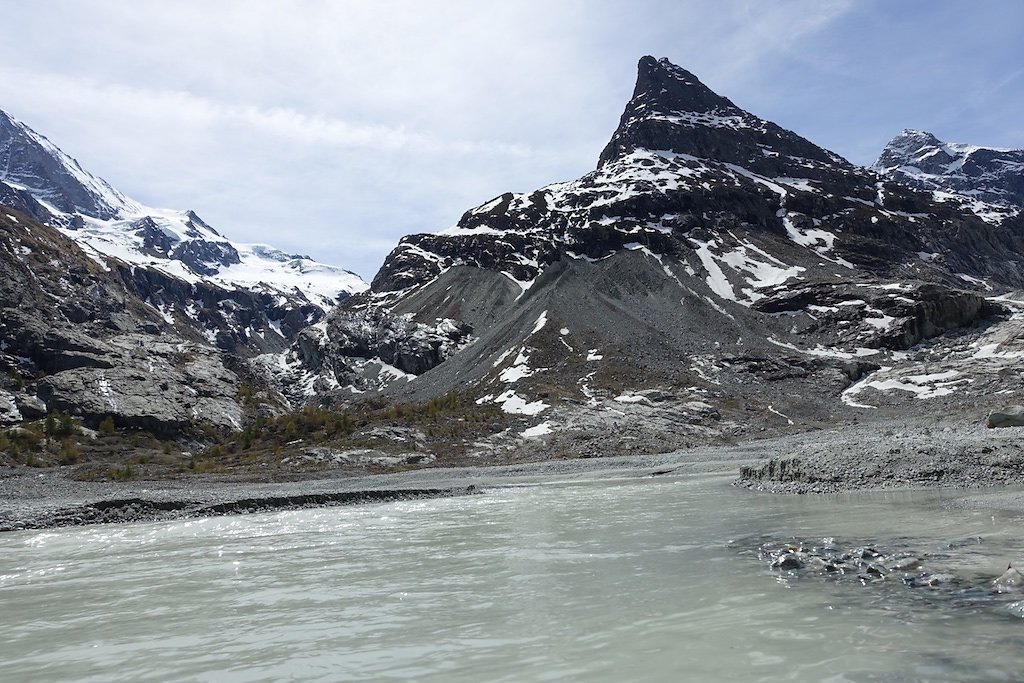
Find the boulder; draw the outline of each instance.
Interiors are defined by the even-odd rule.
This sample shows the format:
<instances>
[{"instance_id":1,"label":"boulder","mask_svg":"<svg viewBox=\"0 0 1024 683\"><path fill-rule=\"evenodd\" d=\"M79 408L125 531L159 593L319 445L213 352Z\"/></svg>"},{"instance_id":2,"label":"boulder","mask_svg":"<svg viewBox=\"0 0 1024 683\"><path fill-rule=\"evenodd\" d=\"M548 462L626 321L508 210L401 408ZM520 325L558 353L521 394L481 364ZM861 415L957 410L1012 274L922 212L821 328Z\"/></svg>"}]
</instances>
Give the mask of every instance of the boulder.
<instances>
[{"instance_id":1,"label":"boulder","mask_svg":"<svg viewBox=\"0 0 1024 683\"><path fill-rule=\"evenodd\" d=\"M4 390L0 390L0 425L15 424L22 421L22 416L16 404L14 395Z\"/></svg>"},{"instance_id":2,"label":"boulder","mask_svg":"<svg viewBox=\"0 0 1024 683\"><path fill-rule=\"evenodd\" d=\"M1017 427L1024 426L1024 406L1014 406L998 411L994 411L988 416L987 425L990 428Z\"/></svg>"},{"instance_id":3,"label":"boulder","mask_svg":"<svg viewBox=\"0 0 1024 683\"><path fill-rule=\"evenodd\" d=\"M1006 571L992 582L993 588L1000 593L1017 592L1024 589L1024 575L1017 569L1009 565Z\"/></svg>"}]
</instances>

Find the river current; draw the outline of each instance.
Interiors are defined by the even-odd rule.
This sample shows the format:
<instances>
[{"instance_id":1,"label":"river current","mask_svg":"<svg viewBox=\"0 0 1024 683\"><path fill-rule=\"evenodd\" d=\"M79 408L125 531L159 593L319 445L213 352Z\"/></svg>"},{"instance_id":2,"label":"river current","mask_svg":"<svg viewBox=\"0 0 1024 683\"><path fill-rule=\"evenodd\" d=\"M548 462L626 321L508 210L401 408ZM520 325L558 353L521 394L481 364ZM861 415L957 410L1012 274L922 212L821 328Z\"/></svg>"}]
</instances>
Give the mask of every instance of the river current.
<instances>
[{"instance_id":1,"label":"river current","mask_svg":"<svg viewBox=\"0 0 1024 683\"><path fill-rule=\"evenodd\" d=\"M765 495L730 487L727 478L706 475L557 483L496 489L474 496L154 523L9 533L0 536L0 681L208 681L212 682L309 681L1017 681L1024 675L1024 622L998 603L939 598L935 592L789 577L757 558L760 540L792 537L850 539L926 552L944 548L951 569L982 584L1024 556L1020 519L986 511L946 512L943 492L876 493L829 497ZM967 537L981 542L949 543Z\"/></svg>"}]
</instances>

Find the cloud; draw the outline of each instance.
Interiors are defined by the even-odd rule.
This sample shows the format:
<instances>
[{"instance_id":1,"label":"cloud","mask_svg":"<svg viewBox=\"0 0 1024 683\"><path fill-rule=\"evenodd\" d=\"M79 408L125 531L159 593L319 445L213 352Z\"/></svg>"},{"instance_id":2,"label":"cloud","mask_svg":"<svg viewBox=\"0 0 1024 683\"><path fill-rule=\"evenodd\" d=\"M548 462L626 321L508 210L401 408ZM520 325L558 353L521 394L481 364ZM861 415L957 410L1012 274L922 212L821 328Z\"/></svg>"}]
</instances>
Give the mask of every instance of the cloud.
<instances>
[{"instance_id":1,"label":"cloud","mask_svg":"<svg viewBox=\"0 0 1024 683\"><path fill-rule=\"evenodd\" d=\"M498 156L529 156L534 153L524 146L491 141L476 141L445 139L409 130L404 127L353 123L337 118L306 114L287 107L262 108L254 105L230 105L209 100L187 92L150 89L113 84L100 84L49 73L36 73L0 67L0 78L7 83L8 97L31 98L38 105L58 106L79 111L116 110L128 112L133 116L160 121L162 126L206 127L224 125L240 125L252 128L254 132L288 139L302 144L375 149L391 151L408 150L416 153L479 154Z\"/></svg>"},{"instance_id":2,"label":"cloud","mask_svg":"<svg viewBox=\"0 0 1024 683\"><path fill-rule=\"evenodd\" d=\"M626 4L609 0L519 0L511 3L390 1L157 0L52 0L42 3L0 0L8 31L0 45L0 104L130 195L151 204L195 209L221 231L239 241L261 241L338 263L370 277L402 234L445 229L467 209L505 191L527 191L592 170L632 91L637 59L646 53L670 58L737 103L861 163L869 163L888 137L903 127L934 127L952 139L1020 146L1022 89L1013 87L1024 18L1013 3L982 3L965 13L961 2L945 0L776 0L640 0Z\"/></svg>"}]
</instances>

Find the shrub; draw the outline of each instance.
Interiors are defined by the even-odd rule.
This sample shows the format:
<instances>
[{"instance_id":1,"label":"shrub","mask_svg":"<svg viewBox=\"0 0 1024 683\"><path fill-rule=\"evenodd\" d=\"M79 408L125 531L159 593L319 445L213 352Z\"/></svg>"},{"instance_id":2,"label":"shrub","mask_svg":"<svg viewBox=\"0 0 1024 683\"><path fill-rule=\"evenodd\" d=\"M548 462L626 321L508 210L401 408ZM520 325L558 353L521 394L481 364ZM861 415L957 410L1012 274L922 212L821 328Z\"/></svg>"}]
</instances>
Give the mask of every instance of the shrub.
<instances>
[{"instance_id":1,"label":"shrub","mask_svg":"<svg viewBox=\"0 0 1024 683\"><path fill-rule=\"evenodd\" d=\"M125 481L132 478L133 474L133 470L130 464L125 464L124 466L112 468L108 470L108 478L117 481Z\"/></svg>"},{"instance_id":2,"label":"shrub","mask_svg":"<svg viewBox=\"0 0 1024 683\"><path fill-rule=\"evenodd\" d=\"M113 417L108 415L104 420L100 422L98 428L100 432L105 435L113 435L116 431L116 429Z\"/></svg>"},{"instance_id":3,"label":"shrub","mask_svg":"<svg viewBox=\"0 0 1024 683\"><path fill-rule=\"evenodd\" d=\"M60 411L56 411L48 414L44 422L44 432L46 436L51 437L62 438L70 436L78 432L77 426L70 416Z\"/></svg>"},{"instance_id":4,"label":"shrub","mask_svg":"<svg viewBox=\"0 0 1024 683\"><path fill-rule=\"evenodd\" d=\"M60 465L70 465L78 463L81 456L78 444L71 439L66 439L62 441L58 456Z\"/></svg>"}]
</instances>

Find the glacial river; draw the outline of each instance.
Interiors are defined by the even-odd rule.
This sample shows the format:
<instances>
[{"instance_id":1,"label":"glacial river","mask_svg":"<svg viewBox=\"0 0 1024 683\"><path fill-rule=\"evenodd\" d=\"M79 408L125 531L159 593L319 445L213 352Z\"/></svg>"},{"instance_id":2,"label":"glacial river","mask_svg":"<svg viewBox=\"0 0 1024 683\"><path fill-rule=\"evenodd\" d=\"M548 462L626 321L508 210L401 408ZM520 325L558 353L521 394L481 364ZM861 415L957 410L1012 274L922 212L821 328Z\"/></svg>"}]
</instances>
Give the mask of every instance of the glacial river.
<instances>
[{"instance_id":1,"label":"glacial river","mask_svg":"<svg viewBox=\"0 0 1024 683\"><path fill-rule=\"evenodd\" d=\"M444 681L1017 681L1024 677L1024 622L999 602L962 599L925 588L785 577L757 557L761 539L833 537L943 554L945 564L969 583L982 583L1004 570L1008 559L1024 561L1021 519L986 512L945 512L942 493L898 493L824 497L782 497L734 489L723 476L701 476L593 481L496 489L477 496L143 524L0 534L0 682L45 681L211 681Z\"/></svg>"}]
</instances>

